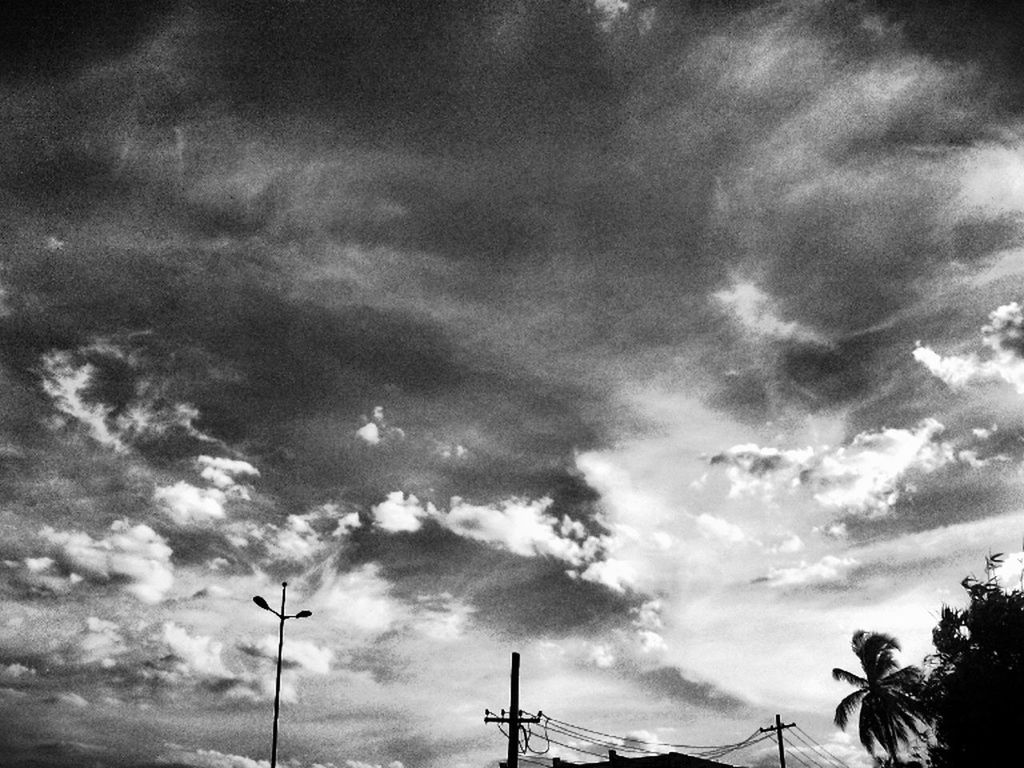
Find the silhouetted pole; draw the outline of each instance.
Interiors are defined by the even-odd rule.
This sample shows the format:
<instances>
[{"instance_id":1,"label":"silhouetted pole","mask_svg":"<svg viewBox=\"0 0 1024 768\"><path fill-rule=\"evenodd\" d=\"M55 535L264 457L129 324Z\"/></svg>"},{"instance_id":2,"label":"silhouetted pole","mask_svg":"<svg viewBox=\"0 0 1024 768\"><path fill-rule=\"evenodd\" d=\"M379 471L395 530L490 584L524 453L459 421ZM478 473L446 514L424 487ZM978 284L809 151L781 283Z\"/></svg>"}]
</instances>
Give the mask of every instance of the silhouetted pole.
<instances>
[{"instance_id":1,"label":"silhouetted pole","mask_svg":"<svg viewBox=\"0 0 1024 768\"><path fill-rule=\"evenodd\" d=\"M282 582L281 612L274 611L261 596L253 596L253 602L265 610L269 611L279 618L279 642L277 659L272 738L272 751L270 768L276 768L276 762L280 705L280 696L285 620L293 618L304 618L312 616L312 612L307 610L300 611L296 614L290 616L285 614L285 606L287 582Z\"/></svg>"},{"instance_id":2,"label":"silhouetted pole","mask_svg":"<svg viewBox=\"0 0 1024 768\"><path fill-rule=\"evenodd\" d=\"M508 768L518 768L518 736L520 724L519 719L519 679L520 657L519 652L513 652L511 662L510 689L509 732L507 755L507 762Z\"/></svg>"},{"instance_id":3,"label":"silhouetted pole","mask_svg":"<svg viewBox=\"0 0 1024 768\"><path fill-rule=\"evenodd\" d=\"M509 724L507 755L507 762L503 764L507 768L518 768L518 742L519 730L522 723L539 723L542 713L538 712L537 716L523 717L519 707L519 680L520 656L519 652L513 652L511 662L510 689L510 710L507 717L491 717L489 710L485 711L485 723L505 723Z\"/></svg>"},{"instance_id":4,"label":"silhouetted pole","mask_svg":"<svg viewBox=\"0 0 1024 768\"><path fill-rule=\"evenodd\" d=\"M762 733L770 731L775 731L777 736L780 764L780 768L786 768L785 756L783 738L783 730L794 726L794 723L788 724L783 724L780 715L776 713L775 718L775 725L765 728L760 728L758 732Z\"/></svg>"}]
</instances>

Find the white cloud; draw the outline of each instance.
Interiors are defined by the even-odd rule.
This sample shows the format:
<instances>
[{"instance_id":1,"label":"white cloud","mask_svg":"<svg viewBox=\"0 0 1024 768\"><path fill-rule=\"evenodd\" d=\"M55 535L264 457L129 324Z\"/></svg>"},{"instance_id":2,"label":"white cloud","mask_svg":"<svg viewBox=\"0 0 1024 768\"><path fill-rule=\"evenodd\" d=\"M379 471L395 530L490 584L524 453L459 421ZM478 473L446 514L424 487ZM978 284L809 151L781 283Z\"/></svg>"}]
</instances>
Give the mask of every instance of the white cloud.
<instances>
[{"instance_id":1,"label":"white cloud","mask_svg":"<svg viewBox=\"0 0 1024 768\"><path fill-rule=\"evenodd\" d=\"M793 586L806 584L838 581L844 578L847 572L860 562L850 557L839 557L832 555L827 555L814 563L801 562L798 566L779 568L773 568L769 571L768 580L772 586Z\"/></svg>"},{"instance_id":2,"label":"white cloud","mask_svg":"<svg viewBox=\"0 0 1024 768\"><path fill-rule=\"evenodd\" d=\"M587 658L589 662L602 669L607 669L612 667L616 662L616 657L611 647L606 644L597 644L593 645Z\"/></svg>"},{"instance_id":3,"label":"white cloud","mask_svg":"<svg viewBox=\"0 0 1024 768\"><path fill-rule=\"evenodd\" d=\"M238 484L237 476L243 476L258 477L260 473L253 465L245 461L205 455L197 456L197 462L202 468L199 475L217 488L226 490L234 487Z\"/></svg>"},{"instance_id":4,"label":"white cloud","mask_svg":"<svg viewBox=\"0 0 1024 768\"><path fill-rule=\"evenodd\" d=\"M993 218L1024 213L1024 156L1019 148L996 145L988 145L975 148L964 156L964 175L962 179L958 203L968 216L982 215Z\"/></svg>"},{"instance_id":5,"label":"white cloud","mask_svg":"<svg viewBox=\"0 0 1024 768\"><path fill-rule=\"evenodd\" d=\"M188 751L176 748L161 756L158 762L179 765L187 765L196 768L269 768L269 761L253 759L248 757L222 753L214 750L206 750Z\"/></svg>"},{"instance_id":6,"label":"white cloud","mask_svg":"<svg viewBox=\"0 0 1024 768\"><path fill-rule=\"evenodd\" d=\"M771 548L771 552L786 554L792 554L803 550L806 547L803 541L797 534L790 534L777 544Z\"/></svg>"},{"instance_id":7,"label":"white cloud","mask_svg":"<svg viewBox=\"0 0 1024 768\"><path fill-rule=\"evenodd\" d=\"M992 576L1004 590L1024 590L1024 552L1004 554L1001 564L992 570Z\"/></svg>"},{"instance_id":8,"label":"white cloud","mask_svg":"<svg viewBox=\"0 0 1024 768\"><path fill-rule=\"evenodd\" d=\"M0 665L0 680L17 680L31 677L36 675L36 670L18 663L13 663L9 665Z\"/></svg>"},{"instance_id":9,"label":"white cloud","mask_svg":"<svg viewBox=\"0 0 1024 768\"><path fill-rule=\"evenodd\" d=\"M380 430L377 424L371 421L366 424L362 427L356 430L356 435L366 442L372 445L379 444L381 439Z\"/></svg>"},{"instance_id":10,"label":"white cloud","mask_svg":"<svg viewBox=\"0 0 1024 768\"><path fill-rule=\"evenodd\" d=\"M110 528L111 533L106 538L95 540L86 533L77 531L57 531L48 526L41 529L40 536L58 550L57 559L73 580L75 576L99 583L107 583L112 581L125 582L124 589L142 602L153 603L161 601L174 582L171 561L172 550L158 534L145 524L131 525L125 521L116 521Z\"/></svg>"},{"instance_id":11,"label":"white cloud","mask_svg":"<svg viewBox=\"0 0 1024 768\"><path fill-rule=\"evenodd\" d=\"M723 290L713 294L713 298L725 306L746 330L758 336L773 339L823 344L827 341L816 332L794 321L783 321L775 314L770 297L752 283L740 281L734 284L730 290Z\"/></svg>"},{"instance_id":12,"label":"white cloud","mask_svg":"<svg viewBox=\"0 0 1024 768\"><path fill-rule=\"evenodd\" d=\"M57 695L54 699L56 703L77 708L85 708L90 706L89 701L77 693L69 692L65 692Z\"/></svg>"},{"instance_id":13,"label":"white cloud","mask_svg":"<svg viewBox=\"0 0 1024 768\"><path fill-rule=\"evenodd\" d=\"M287 668L298 669L317 674L325 675L329 673L333 654L330 649L320 647L311 642L299 639L289 639L284 648L282 659L282 667ZM269 659L276 661L278 650L278 637L274 635L266 635L258 641L239 644L239 648L248 654Z\"/></svg>"},{"instance_id":14,"label":"white cloud","mask_svg":"<svg viewBox=\"0 0 1024 768\"><path fill-rule=\"evenodd\" d=\"M442 517L444 526L464 537L501 547L521 556L549 555L575 565L581 565L594 555L584 549L597 547L596 540L584 538L582 542L561 536L558 530L561 521L545 513L552 503L550 497L534 500L510 499L493 506L470 504L457 497L452 497L450 511ZM571 531L578 538L578 528Z\"/></svg>"},{"instance_id":15,"label":"white cloud","mask_svg":"<svg viewBox=\"0 0 1024 768\"><path fill-rule=\"evenodd\" d=\"M79 639L79 650L82 662L88 664L97 662L106 667L114 666L114 657L125 651L125 642L118 625L114 622L101 619L97 617L89 617L86 622L87 630Z\"/></svg>"},{"instance_id":16,"label":"white cloud","mask_svg":"<svg viewBox=\"0 0 1024 768\"><path fill-rule=\"evenodd\" d=\"M125 351L112 341L105 339L97 339L75 352L54 350L41 358L42 388L52 399L57 410L65 416L83 425L90 436L99 443L120 452L126 450L132 439L159 437L178 427L197 440L212 441L193 425L200 412L191 404L169 402L163 395L162 386L139 375L135 381L133 395L129 402L123 404L117 416L113 418L114 406L89 399L90 388L95 381L101 362L89 362L89 357L97 361L114 360L135 370L141 365L138 356Z\"/></svg>"},{"instance_id":17,"label":"white cloud","mask_svg":"<svg viewBox=\"0 0 1024 768\"><path fill-rule=\"evenodd\" d=\"M1001 380L1013 385L1019 394L1024 394L1024 315L1018 302L1011 302L992 311L989 316L990 323L982 327L982 344L990 350L987 358L983 359L974 354L962 356L941 356L929 347L918 345L912 355L934 375L953 388L962 388L975 381Z\"/></svg>"},{"instance_id":18,"label":"white cloud","mask_svg":"<svg viewBox=\"0 0 1024 768\"><path fill-rule=\"evenodd\" d=\"M184 674L221 678L231 678L235 676L226 668L221 657L224 644L206 636L191 636L186 629L171 622L163 624L162 641L178 661L178 671Z\"/></svg>"},{"instance_id":19,"label":"white cloud","mask_svg":"<svg viewBox=\"0 0 1024 768\"><path fill-rule=\"evenodd\" d=\"M885 512L896 501L900 493L899 481L908 471L931 472L956 460L951 445L934 439L944 430L943 425L933 419L926 419L915 429L885 429L879 432L858 434L851 444L821 456L819 464L814 468L810 483L816 491L814 498L825 506L866 512Z\"/></svg>"},{"instance_id":20,"label":"white cloud","mask_svg":"<svg viewBox=\"0 0 1024 768\"><path fill-rule=\"evenodd\" d=\"M403 430L388 425L384 416L384 407L376 406L371 417L367 419L365 424L355 432L356 436L370 445L378 445L385 441L404 438L405 434Z\"/></svg>"},{"instance_id":21,"label":"white cloud","mask_svg":"<svg viewBox=\"0 0 1024 768\"><path fill-rule=\"evenodd\" d=\"M416 630L428 638L443 642L453 641L463 636L474 608L454 598L451 594L443 593L438 595L421 595L417 597L416 613L413 618L413 624Z\"/></svg>"},{"instance_id":22,"label":"white cloud","mask_svg":"<svg viewBox=\"0 0 1024 768\"><path fill-rule=\"evenodd\" d=\"M310 524L308 516L289 515L284 527L279 529L274 526L268 526L268 532L264 537L268 552L274 559L297 561L308 559L320 549L322 542L319 536Z\"/></svg>"},{"instance_id":23,"label":"white cloud","mask_svg":"<svg viewBox=\"0 0 1024 768\"><path fill-rule=\"evenodd\" d=\"M591 562L586 568L579 572L579 577L584 580L600 584L616 592L623 592L636 583L637 575L637 570L631 563L625 560L612 558Z\"/></svg>"},{"instance_id":24,"label":"white cloud","mask_svg":"<svg viewBox=\"0 0 1024 768\"><path fill-rule=\"evenodd\" d=\"M154 500L160 504L174 522L180 525L200 524L224 518L225 514L224 504L226 499L225 493L218 488L199 488L180 480L172 486L158 486L154 492Z\"/></svg>"},{"instance_id":25,"label":"white cloud","mask_svg":"<svg viewBox=\"0 0 1024 768\"><path fill-rule=\"evenodd\" d=\"M436 514L436 509L429 503L425 509L414 495L405 496L400 490L388 494L386 500L372 508L374 523L377 527L390 532L411 532L419 530L422 524L422 519Z\"/></svg>"},{"instance_id":26,"label":"white cloud","mask_svg":"<svg viewBox=\"0 0 1024 768\"><path fill-rule=\"evenodd\" d=\"M348 631L377 635L391 629L405 617L405 606L391 596L391 584L381 576L379 564L369 563L344 573L329 573L315 593L308 598L308 605L317 606L318 614L327 615Z\"/></svg>"},{"instance_id":27,"label":"white cloud","mask_svg":"<svg viewBox=\"0 0 1024 768\"><path fill-rule=\"evenodd\" d=\"M728 543L738 544L747 541L748 537L740 527L721 518L707 513L701 513L696 519L698 528L703 535L709 538L716 539Z\"/></svg>"},{"instance_id":28,"label":"white cloud","mask_svg":"<svg viewBox=\"0 0 1024 768\"><path fill-rule=\"evenodd\" d=\"M729 495L757 494L769 499L781 488L804 487L810 491L815 501L824 507L875 515L886 513L905 489L906 476L912 472L929 473L958 460L952 444L936 439L945 427L933 419L926 419L913 429L887 428L879 431L859 433L848 445L832 448L827 446L787 451L750 444L737 446L712 458L712 464L725 464L732 487Z\"/></svg>"},{"instance_id":29,"label":"white cloud","mask_svg":"<svg viewBox=\"0 0 1024 768\"><path fill-rule=\"evenodd\" d=\"M345 762L346 768L404 768L403 762L396 760L386 764L386 765L378 763L371 763L355 760L346 760Z\"/></svg>"},{"instance_id":30,"label":"white cloud","mask_svg":"<svg viewBox=\"0 0 1024 768\"><path fill-rule=\"evenodd\" d=\"M102 444L119 451L124 450L125 445L109 426L107 420L113 409L107 405L87 402L84 398L84 393L92 380L96 369L90 364L77 364L70 352L55 351L43 356L42 363L43 376L42 381L43 390L52 398L56 407L59 411L84 425L93 439Z\"/></svg>"}]
</instances>

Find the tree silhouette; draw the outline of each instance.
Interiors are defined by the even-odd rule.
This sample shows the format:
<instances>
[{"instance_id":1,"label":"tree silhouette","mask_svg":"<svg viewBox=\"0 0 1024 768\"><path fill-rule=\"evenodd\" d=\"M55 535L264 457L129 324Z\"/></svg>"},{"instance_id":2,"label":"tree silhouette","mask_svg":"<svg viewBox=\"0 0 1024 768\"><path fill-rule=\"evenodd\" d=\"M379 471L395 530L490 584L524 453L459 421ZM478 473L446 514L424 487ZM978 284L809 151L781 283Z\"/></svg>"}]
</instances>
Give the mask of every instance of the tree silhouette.
<instances>
[{"instance_id":1,"label":"tree silhouette","mask_svg":"<svg viewBox=\"0 0 1024 768\"><path fill-rule=\"evenodd\" d=\"M1024 709L1019 701L1024 687L1024 588L1003 586L995 576L1002 561L1002 555L990 555L986 562L987 579L969 577L961 583L969 595L969 605L961 609L944 606L938 624L933 631L933 643L937 652L929 659L931 666L925 688L926 700L934 717L934 742L928 751L934 768L1006 764L1007 755L1019 755L1021 735L1024 731Z\"/></svg>"},{"instance_id":2,"label":"tree silhouette","mask_svg":"<svg viewBox=\"0 0 1024 768\"><path fill-rule=\"evenodd\" d=\"M836 708L834 722L844 731L852 715L859 705L859 739L873 757L877 745L888 755L883 764L895 765L900 745L909 743L910 737L918 735L917 724L928 720L919 698L922 676L921 670L915 666L899 667L894 657L900 646L896 639L887 634L858 630L852 637L851 648L859 659L863 670L863 676L838 668L832 670L833 679L855 686L857 690L845 697Z\"/></svg>"}]
</instances>

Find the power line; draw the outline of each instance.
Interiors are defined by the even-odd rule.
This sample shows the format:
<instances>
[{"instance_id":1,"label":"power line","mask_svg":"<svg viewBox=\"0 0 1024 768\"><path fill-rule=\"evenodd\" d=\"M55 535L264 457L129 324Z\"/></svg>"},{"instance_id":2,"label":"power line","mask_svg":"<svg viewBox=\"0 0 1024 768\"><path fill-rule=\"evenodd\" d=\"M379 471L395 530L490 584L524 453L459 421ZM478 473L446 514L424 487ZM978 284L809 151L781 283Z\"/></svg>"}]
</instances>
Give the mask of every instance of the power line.
<instances>
[{"instance_id":1,"label":"power line","mask_svg":"<svg viewBox=\"0 0 1024 768\"><path fill-rule=\"evenodd\" d=\"M651 755L664 754L664 750L654 750L631 746L617 742L596 739L579 731L570 730L551 723L545 722L545 731L550 731L573 738L584 740L592 744L622 751L643 753Z\"/></svg>"},{"instance_id":2,"label":"power line","mask_svg":"<svg viewBox=\"0 0 1024 768\"><path fill-rule=\"evenodd\" d=\"M821 764L809 762L802 757L800 753L792 750L787 753L787 757L808 768L815 768ZM783 740L792 747L793 745L787 737L783 736Z\"/></svg>"},{"instance_id":3,"label":"power line","mask_svg":"<svg viewBox=\"0 0 1024 768\"><path fill-rule=\"evenodd\" d=\"M802 734L814 744L818 750L829 756L835 764L841 768L848 768L847 764L844 761L818 742L801 728L798 724L796 727L796 731Z\"/></svg>"},{"instance_id":4,"label":"power line","mask_svg":"<svg viewBox=\"0 0 1024 768\"><path fill-rule=\"evenodd\" d=\"M755 732L741 741L724 745L702 745L678 743L649 742L637 738L620 736L588 728L554 718L544 713L543 717L548 722L579 732L572 735L583 738L582 734L591 734L613 740L611 746L626 749L633 749L637 751L648 751L655 755L663 753L656 750L646 750L641 747L633 748L629 747L624 743L629 742L637 744L671 749L692 750L715 750L736 745L745 744L758 732ZM599 742L592 739L593 744Z\"/></svg>"},{"instance_id":5,"label":"power line","mask_svg":"<svg viewBox=\"0 0 1024 768\"><path fill-rule=\"evenodd\" d=\"M788 755L805 765L812 766L816 768L830 768L827 764L823 762L815 756L813 752L809 753L802 747L791 741L788 736L783 736L788 745L794 749Z\"/></svg>"},{"instance_id":6,"label":"power line","mask_svg":"<svg viewBox=\"0 0 1024 768\"><path fill-rule=\"evenodd\" d=\"M793 735L803 744L810 749L816 754L820 756L829 767L835 766L835 768L845 768L847 767L830 755L812 741L797 733Z\"/></svg>"}]
</instances>

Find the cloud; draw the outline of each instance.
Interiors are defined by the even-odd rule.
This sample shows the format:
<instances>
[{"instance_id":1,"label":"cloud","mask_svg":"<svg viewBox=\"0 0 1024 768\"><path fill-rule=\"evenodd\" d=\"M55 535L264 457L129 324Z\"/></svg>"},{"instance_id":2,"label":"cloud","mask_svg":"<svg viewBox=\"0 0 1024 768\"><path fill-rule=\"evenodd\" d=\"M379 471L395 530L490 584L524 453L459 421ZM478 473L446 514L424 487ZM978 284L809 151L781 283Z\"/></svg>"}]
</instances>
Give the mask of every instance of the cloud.
<instances>
[{"instance_id":1,"label":"cloud","mask_svg":"<svg viewBox=\"0 0 1024 768\"><path fill-rule=\"evenodd\" d=\"M749 282L737 282L729 289L713 293L712 297L729 310L745 330L754 335L774 340L821 344L827 343L825 339L819 334L795 321L782 321L775 313L769 296L754 284Z\"/></svg>"},{"instance_id":2,"label":"cloud","mask_svg":"<svg viewBox=\"0 0 1024 768\"><path fill-rule=\"evenodd\" d=\"M193 635L184 627L170 620L164 623L156 641L163 650L159 658L147 662L142 673L144 677L171 686L187 685L214 697L219 702L251 702L265 700L268 695L273 695L274 678L272 673L256 674L247 672L236 673L229 669L223 659L224 643L206 635ZM283 676L280 694L283 701L293 702L298 699L293 676L295 670L290 670ZM276 659L276 650L272 657Z\"/></svg>"},{"instance_id":3,"label":"cloud","mask_svg":"<svg viewBox=\"0 0 1024 768\"><path fill-rule=\"evenodd\" d=\"M441 511L429 503L424 505L415 497L397 491L389 494L387 500L373 507L375 525L389 532L415 532L428 520L461 537L487 544L523 557L545 557L562 561L573 567L566 571L570 576L603 585L620 593L633 585L636 575L634 565L610 555L620 543L615 536L590 534L582 523L564 515L560 518L547 513L554 500L548 497L533 500L517 498L506 499L489 505L472 504L459 497L452 497L447 511Z\"/></svg>"},{"instance_id":4,"label":"cloud","mask_svg":"<svg viewBox=\"0 0 1024 768\"><path fill-rule=\"evenodd\" d=\"M454 496L448 512L442 516L443 526L461 536L497 546L524 557L550 556L578 566L594 558L601 545L598 538L590 537L567 516L561 520L546 514L553 501L549 498L534 500L510 499L495 505L474 505Z\"/></svg>"},{"instance_id":5,"label":"cloud","mask_svg":"<svg viewBox=\"0 0 1024 768\"><path fill-rule=\"evenodd\" d=\"M370 419L364 418L366 423L355 432L356 436L370 445L378 445L385 441L399 440L405 437L404 430L388 425L384 416L384 407L376 406Z\"/></svg>"},{"instance_id":6,"label":"cloud","mask_svg":"<svg viewBox=\"0 0 1024 768\"><path fill-rule=\"evenodd\" d=\"M693 680L677 667L666 666L640 673L638 677L648 691L668 698L695 704L720 712L740 712L747 708L747 703L740 698L706 682Z\"/></svg>"},{"instance_id":7,"label":"cloud","mask_svg":"<svg viewBox=\"0 0 1024 768\"><path fill-rule=\"evenodd\" d=\"M233 488L238 484L237 476L259 477L260 473L255 467L245 461L205 455L200 455L196 461L202 468L200 476L221 490Z\"/></svg>"},{"instance_id":8,"label":"cloud","mask_svg":"<svg viewBox=\"0 0 1024 768\"><path fill-rule=\"evenodd\" d=\"M102 667L109 668L116 665L115 657L125 652L127 645L118 625L114 622L105 620L93 616L88 618L86 624L87 632L80 637L79 644L80 661L86 664L99 663Z\"/></svg>"},{"instance_id":9,"label":"cloud","mask_svg":"<svg viewBox=\"0 0 1024 768\"><path fill-rule=\"evenodd\" d=\"M938 439L944 428L937 420L924 419L915 429L888 428L856 435L848 444L840 446L785 450L751 444L737 446L711 458L711 464L725 464L732 485L731 496L754 494L771 498L780 487L807 489L817 503L826 508L867 515L881 515L888 512L908 486L908 476L914 473L930 474L958 460L952 444Z\"/></svg>"},{"instance_id":10,"label":"cloud","mask_svg":"<svg viewBox=\"0 0 1024 768\"><path fill-rule=\"evenodd\" d=\"M105 404L86 402L84 394L95 374L95 367L89 364L77 364L70 353L55 351L43 357L43 390L52 398L59 411L84 425L92 438L101 444L119 451L125 449L125 445L107 422L113 408Z\"/></svg>"},{"instance_id":11,"label":"cloud","mask_svg":"<svg viewBox=\"0 0 1024 768\"><path fill-rule=\"evenodd\" d=\"M442 593L437 595L418 595L415 612L412 621L415 630L430 639L442 642L452 642L464 636L474 611L472 607L458 600L448 593Z\"/></svg>"},{"instance_id":12,"label":"cloud","mask_svg":"<svg viewBox=\"0 0 1024 768\"><path fill-rule=\"evenodd\" d=\"M377 636L398 626L405 617L405 606L391 594L393 585L381 575L381 566L376 563L369 563L343 573L332 573L324 577L323 581L317 589L308 599L308 604L316 607L318 616L330 616L348 632Z\"/></svg>"},{"instance_id":13,"label":"cloud","mask_svg":"<svg viewBox=\"0 0 1024 768\"><path fill-rule=\"evenodd\" d=\"M57 410L69 420L81 424L93 440L120 453L133 444L156 440L177 431L196 441L211 442L210 438L194 426L200 412L194 405L168 399L164 384L145 375L147 356L134 348L125 349L110 339L96 338L74 351L52 350L42 355L40 363L42 389L51 398Z\"/></svg>"},{"instance_id":14,"label":"cloud","mask_svg":"<svg viewBox=\"0 0 1024 768\"><path fill-rule=\"evenodd\" d=\"M719 517L706 513L701 513L696 519L698 529L707 537L734 544L742 543L748 539L742 528Z\"/></svg>"},{"instance_id":15,"label":"cloud","mask_svg":"<svg viewBox=\"0 0 1024 768\"><path fill-rule=\"evenodd\" d=\"M283 668L300 669L304 671L322 675L329 674L333 653L329 648L322 648L309 641L298 639L290 639L285 646L282 661ZM278 637L273 635L268 635L255 642L239 643L238 648L247 654L268 659L276 660L278 651Z\"/></svg>"},{"instance_id":16,"label":"cloud","mask_svg":"<svg viewBox=\"0 0 1024 768\"><path fill-rule=\"evenodd\" d=\"M184 675L230 679L235 677L226 667L221 657L224 644L205 636L191 636L186 629L172 622L165 622L161 639L175 658L178 671Z\"/></svg>"},{"instance_id":17,"label":"cloud","mask_svg":"<svg viewBox=\"0 0 1024 768\"><path fill-rule=\"evenodd\" d=\"M372 507L374 523L377 527L389 532L413 532L419 530L422 525L422 520L429 516L436 515L436 509L429 503L425 509L416 497L411 495L407 497L399 490L388 494L386 500Z\"/></svg>"},{"instance_id":18,"label":"cloud","mask_svg":"<svg viewBox=\"0 0 1024 768\"><path fill-rule=\"evenodd\" d=\"M268 526L263 536L269 555L275 559L291 561L306 561L319 551L324 544L323 540L310 523L310 518L316 520L316 516L289 515L284 527ZM339 521L339 526L344 527L345 523Z\"/></svg>"},{"instance_id":19,"label":"cloud","mask_svg":"<svg viewBox=\"0 0 1024 768\"><path fill-rule=\"evenodd\" d=\"M153 493L154 500L159 503L174 522L180 525L202 524L225 518L224 504L226 499L225 493L218 488L198 488L184 481L180 481L171 486L158 486Z\"/></svg>"},{"instance_id":20,"label":"cloud","mask_svg":"<svg viewBox=\"0 0 1024 768\"><path fill-rule=\"evenodd\" d=\"M798 586L839 581L843 579L849 570L859 565L859 561L851 557L839 557L832 555L826 555L816 562L810 563L802 561L799 565L788 567L770 569L767 579L770 585L780 587Z\"/></svg>"},{"instance_id":21,"label":"cloud","mask_svg":"<svg viewBox=\"0 0 1024 768\"><path fill-rule=\"evenodd\" d=\"M174 765L184 765L196 768L269 768L269 761L251 758L232 754L222 753L215 750L197 750L193 751L180 748L175 748L159 756L158 762Z\"/></svg>"},{"instance_id":22,"label":"cloud","mask_svg":"<svg viewBox=\"0 0 1024 768\"><path fill-rule=\"evenodd\" d=\"M1015 552L1004 555L999 565L993 569L992 575L1005 590L1024 590L1024 552Z\"/></svg>"},{"instance_id":23,"label":"cloud","mask_svg":"<svg viewBox=\"0 0 1024 768\"><path fill-rule=\"evenodd\" d=\"M173 584L172 550L152 528L143 524L132 525L121 519L111 524L109 536L96 540L86 533L77 531L58 531L46 525L40 532L40 537L55 548L54 559L64 575L73 582L76 577L98 584L123 583L123 588L142 602L149 603L161 602Z\"/></svg>"},{"instance_id":24,"label":"cloud","mask_svg":"<svg viewBox=\"0 0 1024 768\"><path fill-rule=\"evenodd\" d=\"M570 576L578 575L581 579L602 585L615 592L622 593L636 584L638 575L636 568L632 562L612 557L590 563L580 571L569 571Z\"/></svg>"},{"instance_id":25,"label":"cloud","mask_svg":"<svg viewBox=\"0 0 1024 768\"><path fill-rule=\"evenodd\" d=\"M64 692L55 696L53 700L56 704L82 709L86 708L90 706L90 702L79 694L72 692Z\"/></svg>"},{"instance_id":26,"label":"cloud","mask_svg":"<svg viewBox=\"0 0 1024 768\"><path fill-rule=\"evenodd\" d=\"M36 669L17 663L5 665L0 665L0 680L5 681L12 681L22 680L32 677L36 675Z\"/></svg>"},{"instance_id":27,"label":"cloud","mask_svg":"<svg viewBox=\"0 0 1024 768\"><path fill-rule=\"evenodd\" d=\"M982 327L982 344L990 350L989 356L983 359L974 354L963 356L956 355L942 356L929 347L918 345L913 352L914 359L923 365L934 375L953 388L962 389L972 382L1001 380L1014 386L1018 393L1024 394L1024 313L1017 302L1011 302L992 311L989 316L990 323Z\"/></svg>"}]
</instances>

